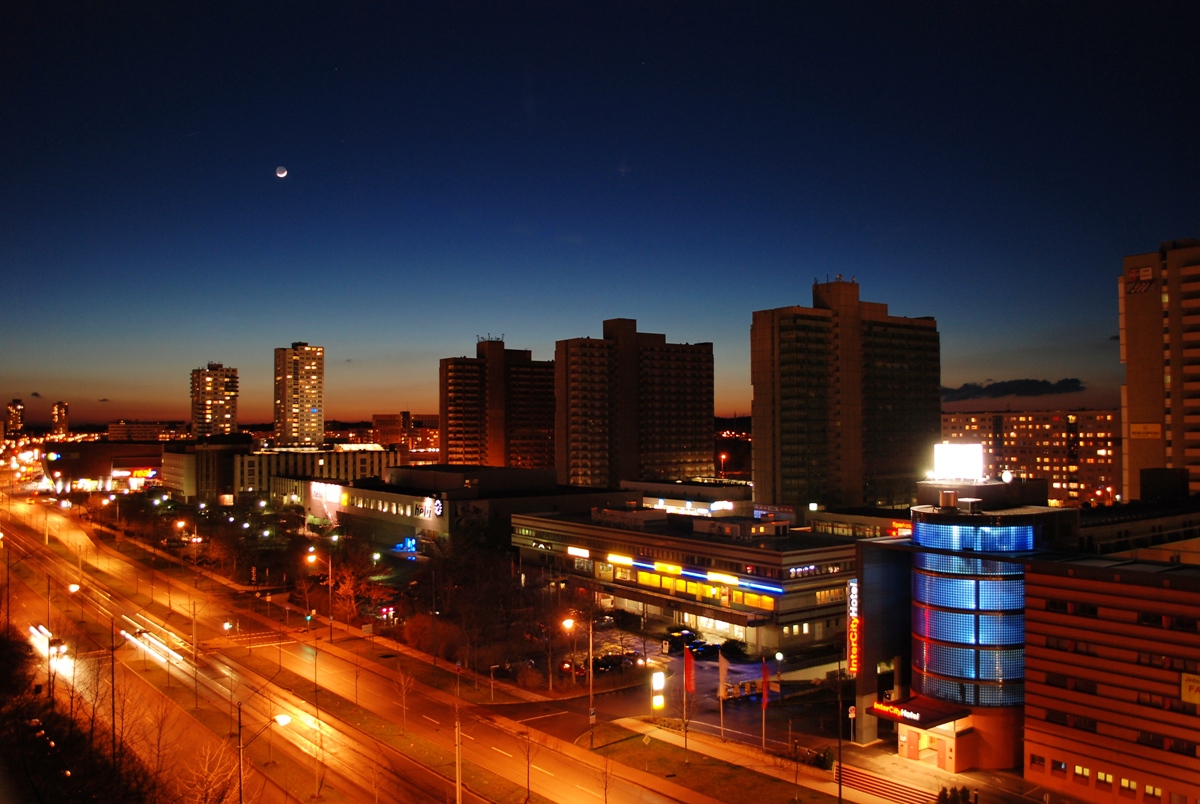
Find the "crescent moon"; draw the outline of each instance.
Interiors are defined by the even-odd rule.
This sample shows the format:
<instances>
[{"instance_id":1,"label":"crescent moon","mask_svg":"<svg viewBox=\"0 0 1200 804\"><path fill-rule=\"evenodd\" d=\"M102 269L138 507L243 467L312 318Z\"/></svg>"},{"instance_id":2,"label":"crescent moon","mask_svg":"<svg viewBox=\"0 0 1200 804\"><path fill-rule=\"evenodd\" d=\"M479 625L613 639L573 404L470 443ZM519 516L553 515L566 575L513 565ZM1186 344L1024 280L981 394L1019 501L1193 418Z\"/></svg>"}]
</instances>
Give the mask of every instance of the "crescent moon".
<instances>
[{"instance_id":1,"label":"crescent moon","mask_svg":"<svg viewBox=\"0 0 1200 804\"><path fill-rule=\"evenodd\" d=\"M276 170L276 175L278 178L282 178L286 177L288 170L283 166L279 166Z\"/></svg>"}]
</instances>

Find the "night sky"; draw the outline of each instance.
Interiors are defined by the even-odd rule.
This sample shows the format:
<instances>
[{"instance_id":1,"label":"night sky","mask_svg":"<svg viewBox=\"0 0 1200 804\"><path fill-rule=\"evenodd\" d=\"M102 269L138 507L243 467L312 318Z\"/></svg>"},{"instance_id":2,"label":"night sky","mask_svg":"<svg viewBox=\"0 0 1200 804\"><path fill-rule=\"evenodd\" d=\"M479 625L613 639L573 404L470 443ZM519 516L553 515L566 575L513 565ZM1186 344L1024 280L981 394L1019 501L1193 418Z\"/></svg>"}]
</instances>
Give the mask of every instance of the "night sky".
<instances>
[{"instance_id":1,"label":"night sky","mask_svg":"<svg viewBox=\"0 0 1200 804\"><path fill-rule=\"evenodd\" d=\"M752 310L810 302L813 279L856 276L864 300L888 303L892 314L937 317L942 339L943 384L1080 379L1084 392L984 400L979 407L1116 406L1122 374L1117 341L1117 285L1122 255L1155 250L1163 240L1200 236L1200 4L1136 2L761 3L647 2L460 3L440 2L45 3L15 0L0 8L0 272L6 305L0 319L0 400L24 397L31 420L44 422L55 399L70 402L73 422L188 417L188 373L212 360L240 369L242 422L270 421L272 349L300 340L326 347L326 418L361 419L380 412L436 411L438 358L474 354L476 337L490 335L551 360L556 339L600 334L603 318L627 317L673 341L715 344L717 414L749 413L749 333Z\"/></svg>"}]
</instances>

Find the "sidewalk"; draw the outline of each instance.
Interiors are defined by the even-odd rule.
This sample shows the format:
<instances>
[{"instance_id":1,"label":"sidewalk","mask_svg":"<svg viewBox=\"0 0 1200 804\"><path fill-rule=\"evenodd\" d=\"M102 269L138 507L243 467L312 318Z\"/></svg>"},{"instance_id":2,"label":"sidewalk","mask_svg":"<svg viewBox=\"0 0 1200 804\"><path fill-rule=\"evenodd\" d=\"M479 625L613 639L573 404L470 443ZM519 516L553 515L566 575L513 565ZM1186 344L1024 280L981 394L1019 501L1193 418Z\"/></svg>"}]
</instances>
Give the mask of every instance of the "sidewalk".
<instances>
[{"instance_id":1,"label":"sidewalk","mask_svg":"<svg viewBox=\"0 0 1200 804\"><path fill-rule=\"evenodd\" d=\"M686 749L759 773L768 775L790 784L795 782L804 787L837 798L838 786L833 772L802 764L798 766L788 760L768 754L757 748L736 742L723 742L718 738L689 731ZM684 744L684 734L633 718L623 718L612 722L615 725L682 748ZM843 784L842 799L859 804L893 804L889 800L850 788Z\"/></svg>"}]
</instances>

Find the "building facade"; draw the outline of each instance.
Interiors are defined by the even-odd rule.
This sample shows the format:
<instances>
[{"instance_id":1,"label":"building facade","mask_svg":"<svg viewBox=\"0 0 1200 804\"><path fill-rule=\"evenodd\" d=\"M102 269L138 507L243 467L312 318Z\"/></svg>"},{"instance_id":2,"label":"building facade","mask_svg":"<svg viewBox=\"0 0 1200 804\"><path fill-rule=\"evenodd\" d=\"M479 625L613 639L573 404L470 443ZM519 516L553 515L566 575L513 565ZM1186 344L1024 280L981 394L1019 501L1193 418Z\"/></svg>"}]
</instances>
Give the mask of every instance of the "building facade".
<instances>
[{"instance_id":1,"label":"building facade","mask_svg":"<svg viewBox=\"0 0 1200 804\"><path fill-rule=\"evenodd\" d=\"M12 400L7 406L6 427L5 426L6 437L15 437L23 432L24 426L24 405L22 399L17 398Z\"/></svg>"},{"instance_id":2,"label":"building facade","mask_svg":"<svg viewBox=\"0 0 1200 804\"><path fill-rule=\"evenodd\" d=\"M1099 804L1134 801L1158 804L1192 804L1200 799L1200 763L1197 715L1200 702L1200 567L1169 563L1089 558L1031 560L1025 575L1026 697L1024 728L1024 772L1027 779L1071 799Z\"/></svg>"},{"instance_id":3,"label":"building facade","mask_svg":"<svg viewBox=\"0 0 1200 804\"><path fill-rule=\"evenodd\" d=\"M311 521L330 522L346 533L401 552L442 553L451 544L459 547L486 542L498 547L508 546L513 515L531 512L585 512L594 507L635 505L636 494L558 486L551 470L471 466L434 465L417 467L392 467L383 478L348 483L279 476L271 479L271 497L283 503L303 505Z\"/></svg>"},{"instance_id":4,"label":"building facade","mask_svg":"<svg viewBox=\"0 0 1200 804\"><path fill-rule=\"evenodd\" d=\"M122 441L164 441L188 438L188 427L186 423L181 421L133 421L119 420L108 423L106 434L107 440L111 442Z\"/></svg>"},{"instance_id":5,"label":"building facade","mask_svg":"<svg viewBox=\"0 0 1200 804\"><path fill-rule=\"evenodd\" d=\"M57 437L64 437L69 435L69 407L67 402L59 401L52 406L51 415L52 426L51 429L51 435Z\"/></svg>"},{"instance_id":6,"label":"building facade","mask_svg":"<svg viewBox=\"0 0 1200 804\"><path fill-rule=\"evenodd\" d=\"M1200 430L1194 423L1200 420L1200 239L1164 242L1156 252L1125 257L1119 285L1119 304L1121 361L1125 366L1126 378L1121 390L1122 428L1124 461L1121 488L1125 500L1143 499L1141 472L1148 469L1181 468L1188 470L1190 493L1200 492Z\"/></svg>"},{"instance_id":7,"label":"building facade","mask_svg":"<svg viewBox=\"0 0 1200 804\"><path fill-rule=\"evenodd\" d=\"M206 367L191 370L191 424L193 437L205 437L217 435L231 435L238 431L237 403L239 394L238 369L211 362Z\"/></svg>"},{"instance_id":8,"label":"building facade","mask_svg":"<svg viewBox=\"0 0 1200 804\"><path fill-rule=\"evenodd\" d=\"M350 445L346 444L319 449L277 449L251 452L247 454L233 456L233 493L240 495L267 494L273 478L282 477L324 479L349 482L370 477L384 477L389 467L399 465L400 453L394 450L385 450L375 445Z\"/></svg>"},{"instance_id":9,"label":"building facade","mask_svg":"<svg viewBox=\"0 0 1200 804\"><path fill-rule=\"evenodd\" d=\"M290 347L274 349L274 440L275 446L320 446L324 440L324 348L295 341Z\"/></svg>"},{"instance_id":10,"label":"building facade","mask_svg":"<svg viewBox=\"0 0 1200 804\"><path fill-rule=\"evenodd\" d=\"M1054 410L1050 411L1010 412L942 413L942 441L954 444L981 444L984 448L985 473L997 478L1007 471L1018 477L1041 477L1048 480L1050 504L1078 505L1084 503L1106 505L1121 500L1121 431L1119 410Z\"/></svg>"},{"instance_id":11,"label":"building facade","mask_svg":"<svg viewBox=\"0 0 1200 804\"><path fill-rule=\"evenodd\" d=\"M612 488L623 480L674 481L714 475L713 351L711 343L685 344L667 343L665 335L637 332L635 319L611 319L603 322L603 339L579 338L557 341L555 356L555 466L560 484Z\"/></svg>"},{"instance_id":12,"label":"building facade","mask_svg":"<svg viewBox=\"0 0 1200 804\"><path fill-rule=\"evenodd\" d=\"M477 342L477 357L444 358L439 363L439 438L440 464L542 469L554 468L554 361L534 361L529 350L506 349L502 340L482 339Z\"/></svg>"},{"instance_id":13,"label":"building facade","mask_svg":"<svg viewBox=\"0 0 1200 804\"><path fill-rule=\"evenodd\" d=\"M751 652L769 654L837 643L845 633L846 579L854 573L853 541L791 532L787 522L760 518L729 516L708 517L669 515L663 510L596 508L589 515L513 515L511 544L518 549L525 572L540 571L595 596L602 604L646 617L661 617L686 627L711 640L737 639L745 642Z\"/></svg>"},{"instance_id":14,"label":"building facade","mask_svg":"<svg viewBox=\"0 0 1200 804\"><path fill-rule=\"evenodd\" d=\"M376 414L372 416L373 434L373 442L387 448L394 448L408 456L405 464L415 463L424 464L436 463L440 457L440 431L438 414L416 414L406 411L396 414Z\"/></svg>"},{"instance_id":15,"label":"building facade","mask_svg":"<svg viewBox=\"0 0 1200 804\"><path fill-rule=\"evenodd\" d=\"M860 301L857 282L838 280L813 286L813 308L787 307L754 312L751 333L753 472L756 503L805 507L813 503L830 507L909 503L917 480L931 462L931 449L940 431L940 342L935 319L890 316L886 305Z\"/></svg>"}]
</instances>

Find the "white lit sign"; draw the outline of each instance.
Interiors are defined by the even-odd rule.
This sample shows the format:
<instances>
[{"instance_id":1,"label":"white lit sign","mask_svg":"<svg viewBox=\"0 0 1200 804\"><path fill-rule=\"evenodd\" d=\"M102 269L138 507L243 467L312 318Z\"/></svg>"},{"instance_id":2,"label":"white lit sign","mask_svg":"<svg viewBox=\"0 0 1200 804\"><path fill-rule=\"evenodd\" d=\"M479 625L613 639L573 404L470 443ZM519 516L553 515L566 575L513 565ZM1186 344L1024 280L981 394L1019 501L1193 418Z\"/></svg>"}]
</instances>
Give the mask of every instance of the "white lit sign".
<instances>
[{"instance_id":1,"label":"white lit sign","mask_svg":"<svg viewBox=\"0 0 1200 804\"><path fill-rule=\"evenodd\" d=\"M942 443L934 445L934 469L930 479L939 480L982 480L984 476L983 444L958 444Z\"/></svg>"}]
</instances>

